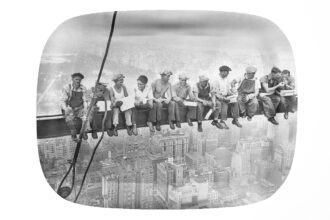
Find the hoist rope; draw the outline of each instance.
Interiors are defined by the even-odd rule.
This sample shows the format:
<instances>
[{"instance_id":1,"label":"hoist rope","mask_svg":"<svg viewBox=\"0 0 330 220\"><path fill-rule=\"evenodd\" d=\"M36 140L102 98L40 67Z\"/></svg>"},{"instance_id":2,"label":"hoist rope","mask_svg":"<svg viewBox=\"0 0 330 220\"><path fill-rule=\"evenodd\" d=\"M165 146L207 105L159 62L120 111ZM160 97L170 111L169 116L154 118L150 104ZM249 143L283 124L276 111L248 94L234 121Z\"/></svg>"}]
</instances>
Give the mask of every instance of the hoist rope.
<instances>
[{"instance_id":1,"label":"hoist rope","mask_svg":"<svg viewBox=\"0 0 330 220\"><path fill-rule=\"evenodd\" d=\"M82 141L83 135L84 131L85 133L86 126L89 121L90 113L96 102L96 88L93 93L93 96L90 104L88 108L85 120L83 122L80 132L73 159L69 168L62 180L57 190L57 193L60 194L62 185L72 169L73 169L71 188L69 194L64 197L65 196L59 195L65 198L69 195L70 195L74 186L75 178L75 167L76 163L79 153ZM98 85L103 72L104 65L107 57L114 29L117 12L118 11L114 11L112 19L112 22L109 37L107 43L105 52L98 76L98 77L95 84L95 89L97 85ZM86 169L80 189L74 201L75 203L78 198L81 190L90 165L92 161L97 148L103 138L104 134L104 124L107 114L107 109L105 109L105 114L102 121L102 135L94 149L92 156ZM105 107L107 107L107 104L105 100Z\"/></svg>"}]
</instances>

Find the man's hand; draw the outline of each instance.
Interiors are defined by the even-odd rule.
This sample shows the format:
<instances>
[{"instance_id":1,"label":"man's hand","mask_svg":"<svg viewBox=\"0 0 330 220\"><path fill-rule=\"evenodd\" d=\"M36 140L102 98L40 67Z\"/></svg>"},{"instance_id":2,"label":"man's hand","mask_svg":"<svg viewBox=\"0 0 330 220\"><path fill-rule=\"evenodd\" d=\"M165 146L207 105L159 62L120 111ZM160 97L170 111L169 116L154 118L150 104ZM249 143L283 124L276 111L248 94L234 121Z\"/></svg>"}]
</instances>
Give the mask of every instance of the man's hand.
<instances>
[{"instance_id":1,"label":"man's hand","mask_svg":"<svg viewBox=\"0 0 330 220\"><path fill-rule=\"evenodd\" d=\"M71 107L69 106L67 106L64 110L64 111L66 115L72 113L73 111Z\"/></svg>"},{"instance_id":2,"label":"man's hand","mask_svg":"<svg viewBox=\"0 0 330 220\"><path fill-rule=\"evenodd\" d=\"M164 99L164 103L169 104L170 100L168 99Z\"/></svg>"},{"instance_id":3,"label":"man's hand","mask_svg":"<svg viewBox=\"0 0 330 220\"><path fill-rule=\"evenodd\" d=\"M284 82L280 82L278 85L278 87L282 87L286 84Z\"/></svg>"},{"instance_id":4,"label":"man's hand","mask_svg":"<svg viewBox=\"0 0 330 220\"><path fill-rule=\"evenodd\" d=\"M120 108L122 106L123 102L121 101L116 101L115 104L116 107Z\"/></svg>"},{"instance_id":5,"label":"man's hand","mask_svg":"<svg viewBox=\"0 0 330 220\"><path fill-rule=\"evenodd\" d=\"M179 97L175 96L177 97L173 97L173 100L177 102L182 102L183 100Z\"/></svg>"},{"instance_id":6,"label":"man's hand","mask_svg":"<svg viewBox=\"0 0 330 220\"><path fill-rule=\"evenodd\" d=\"M229 103L230 101L231 100L226 97L224 97L223 100L225 103Z\"/></svg>"}]
</instances>

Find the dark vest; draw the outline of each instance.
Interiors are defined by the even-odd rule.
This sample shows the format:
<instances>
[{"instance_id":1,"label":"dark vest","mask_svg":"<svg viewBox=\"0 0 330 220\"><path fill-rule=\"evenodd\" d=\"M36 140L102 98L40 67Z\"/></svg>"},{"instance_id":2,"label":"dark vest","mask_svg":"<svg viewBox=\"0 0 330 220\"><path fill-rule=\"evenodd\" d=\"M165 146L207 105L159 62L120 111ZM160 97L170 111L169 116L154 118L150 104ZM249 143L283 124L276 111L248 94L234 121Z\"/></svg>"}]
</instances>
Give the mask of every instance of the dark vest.
<instances>
[{"instance_id":1,"label":"dark vest","mask_svg":"<svg viewBox=\"0 0 330 220\"><path fill-rule=\"evenodd\" d=\"M248 94L255 93L255 85L256 81L255 80L245 79L244 79L240 85L238 89L238 92L244 94Z\"/></svg>"},{"instance_id":2,"label":"dark vest","mask_svg":"<svg viewBox=\"0 0 330 220\"><path fill-rule=\"evenodd\" d=\"M70 99L68 101L68 105L73 108L79 107L83 106L83 92L71 91L72 92L71 95ZM70 88L71 90L71 87Z\"/></svg>"},{"instance_id":3,"label":"dark vest","mask_svg":"<svg viewBox=\"0 0 330 220\"><path fill-rule=\"evenodd\" d=\"M198 98L202 99L206 100L204 99L209 99L210 97L210 87L209 82L206 87L207 88L201 88L200 83L197 83L198 93Z\"/></svg>"}]
</instances>

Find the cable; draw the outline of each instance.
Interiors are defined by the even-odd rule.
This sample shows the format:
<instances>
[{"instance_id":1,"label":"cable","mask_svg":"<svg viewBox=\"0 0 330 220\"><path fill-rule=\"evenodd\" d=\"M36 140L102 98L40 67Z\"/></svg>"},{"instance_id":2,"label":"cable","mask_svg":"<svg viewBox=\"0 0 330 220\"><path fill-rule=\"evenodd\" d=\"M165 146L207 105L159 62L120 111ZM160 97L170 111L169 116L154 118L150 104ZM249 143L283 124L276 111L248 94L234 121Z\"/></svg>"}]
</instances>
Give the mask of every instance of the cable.
<instances>
[{"instance_id":1,"label":"cable","mask_svg":"<svg viewBox=\"0 0 330 220\"><path fill-rule=\"evenodd\" d=\"M89 161L88 165L86 169L81 183L80 188L77 195L76 196L74 201L76 204L77 199L78 199L84 184L85 179L86 177L91 164L94 158L94 156L98 147L104 136L105 125L104 127L104 125L106 120L107 114L107 103L105 100L105 113L102 122L102 132L101 136L96 145L94 148L92 155Z\"/></svg>"},{"instance_id":2,"label":"cable","mask_svg":"<svg viewBox=\"0 0 330 220\"><path fill-rule=\"evenodd\" d=\"M70 195L74 186L75 178L75 167L76 163L79 153L82 141L83 135L85 131L87 123L89 120L90 113L92 108L95 105L96 101L95 92L94 90L92 99L87 112L85 120L83 122L80 132L74 155L71 165L67 172L63 178L58 188L57 192L61 197L65 198ZM101 76L103 72L104 65L107 57L111 41L113 34L117 12L118 11L114 11L112 21L111 28L105 52L98 76L98 77L95 84L95 88L99 83ZM73 172L71 188L67 195L63 195L63 190L62 185L67 177L72 168L73 168ZM108 115L106 111L105 116ZM103 137L104 132L103 130L102 139ZM78 197L76 197L75 201L76 201ZM102 127L104 126L102 123ZM98 145L100 142L99 140ZM78 195L79 197L79 192Z\"/></svg>"}]
</instances>

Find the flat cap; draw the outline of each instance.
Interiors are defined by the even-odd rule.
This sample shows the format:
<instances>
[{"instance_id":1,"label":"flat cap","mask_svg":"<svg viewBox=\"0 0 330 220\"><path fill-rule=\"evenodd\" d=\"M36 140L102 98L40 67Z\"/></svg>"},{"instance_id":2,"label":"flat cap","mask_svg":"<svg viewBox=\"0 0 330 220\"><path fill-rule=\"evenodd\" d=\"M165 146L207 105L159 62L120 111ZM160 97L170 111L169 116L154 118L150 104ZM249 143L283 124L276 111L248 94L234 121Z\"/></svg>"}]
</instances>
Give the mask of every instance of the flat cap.
<instances>
[{"instance_id":1,"label":"flat cap","mask_svg":"<svg viewBox=\"0 0 330 220\"><path fill-rule=\"evenodd\" d=\"M79 72L75 72L77 73L73 73L71 76L72 78L77 77L81 77L79 78L84 79L84 75Z\"/></svg>"},{"instance_id":2,"label":"flat cap","mask_svg":"<svg viewBox=\"0 0 330 220\"><path fill-rule=\"evenodd\" d=\"M171 71L164 71L159 74L161 75L165 75L169 76L173 74Z\"/></svg>"},{"instance_id":3,"label":"flat cap","mask_svg":"<svg viewBox=\"0 0 330 220\"><path fill-rule=\"evenodd\" d=\"M272 67L271 72L274 73L281 73L281 70L277 67L273 66L275 67Z\"/></svg>"},{"instance_id":4,"label":"flat cap","mask_svg":"<svg viewBox=\"0 0 330 220\"><path fill-rule=\"evenodd\" d=\"M221 66L219 68L220 71L231 71L233 70L229 67L225 65Z\"/></svg>"},{"instance_id":5,"label":"flat cap","mask_svg":"<svg viewBox=\"0 0 330 220\"><path fill-rule=\"evenodd\" d=\"M286 69L285 68L282 72L283 74L287 74L290 75L290 71Z\"/></svg>"},{"instance_id":6,"label":"flat cap","mask_svg":"<svg viewBox=\"0 0 330 220\"><path fill-rule=\"evenodd\" d=\"M117 81L121 79L124 79L125 77L123 74L119 73L118 74L114 74L112 78L112 81Z\"/></svg>"},{"instance_id":7,"label":"flat cap","mask_svg":"<svg viewBox=\"0 0 330 220\"><path fill-rule=\"evenodd\" d=\"M208 81L209 79L209 78L203 75L200 75L199 78L200 82L204 81Z\"/></svg>"},{"instance_id":8,"label":"flat cap","mask_svg":"<svg viewBox=\"0 0 330 220\"><path fill-rule=\"evenodd\" d=\"M185 74L185 73L182 73L179 75L179 79L186 80L190 78Z\"/></svg>"},{"instance_id":9,"label":"flat cap","mask_svg":"<svg viewBox=\"0 0 330 220\"><path fill-rule=\"evenodd\" d=\"M253 66L249 66L245 69L246 71L246 73L255 73L257 70L257 68Z\"/></svg>"}]
</instances>

